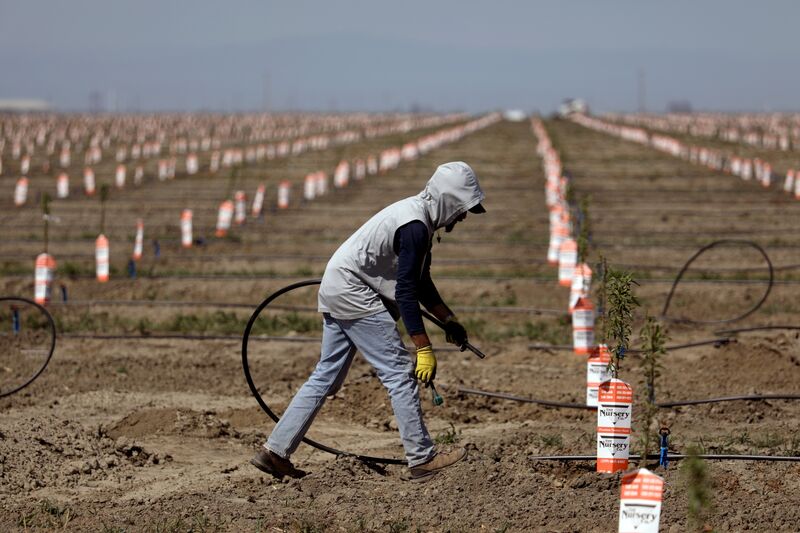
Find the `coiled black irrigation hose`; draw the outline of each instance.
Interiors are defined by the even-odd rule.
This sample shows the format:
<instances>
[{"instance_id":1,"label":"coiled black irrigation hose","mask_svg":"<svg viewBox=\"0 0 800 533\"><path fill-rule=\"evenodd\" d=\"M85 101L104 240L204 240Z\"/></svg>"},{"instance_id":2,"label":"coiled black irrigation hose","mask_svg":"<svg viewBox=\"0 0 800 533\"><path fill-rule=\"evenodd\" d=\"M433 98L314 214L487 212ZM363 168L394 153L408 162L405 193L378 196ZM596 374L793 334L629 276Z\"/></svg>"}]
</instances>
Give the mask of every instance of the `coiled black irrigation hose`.
<instances>
[{"instance_id":1,"label":"coiled black irrigation hose","mask_svg":"<svg viewBox=\"0 0 800 533\"><path fill-rule=\"evenodd\" d=\"M320 284L321 280L315 279L298 282L287 286L273 293L259 305L251 316L245 329L242 341L242 361L243 369L248 386L259 405L272 420L277 423L280 418L268 405L260 394L251 374L248 359L248 341L253 327L261 312L276 299L286 293L296 289ZM343 451L304 437L302 441L317 449L339 456L352 456L363 461L385 464L406 464L406 460L367 456L355 454ZM481 358L486 357L480 350L468 344L468 348ZM440 322L428 313L423 312L424 316L439 326L443 326Z\"/></svg>"},{"instance_id":2,"label":"coiled black irrigation hose","mask_svg":"<svg viewBox=\"0 0 800 533\"><path fill-rule=\"evenodd\" d=\"M745 240L726 239L714 241L699 249L682 267L674 281L663 306L661 314L661 318L675 322L688 323L700 325L707 325L729 323L741 320L749 316L755 312L764 304L770 293L774 283L774 268L769 257L763 248L753 241ZM762 256L767 266L769 277L765 291L761 298L745 312L733 318L714 320L702 320L671 318L667 316L667 313L676 289L684 274L695 260L707 251L720 246L730 246L728 245L741 246L748 246L758 251Z\"/></svg>"},{"instance_id":3,"label":"coiled black irrigation hose","mask_svg":"<svg viewBox=\"0 0 800 533\"><path fill-rule=\"evenodd\" d=\"M9 390L0 390L0 399L20 391L32 383L45 370L51 359L54 352L56 340L56 332L55 323L50 313L41 305L31 300L20 297L0 297L0 302L18 302L25 305L34 307L43 314L46 320L46 325L50 333L50 340L48 352L41 365L25 382Z\"/></svg>"},{"instance_id":4,"label":"coiled black irrigation hose","mask_svg":"<svg viewBox=\"0 0 800 533\"><path fill-rule=\"evenodd\" d=\"M252 377L248 361L248 344L250 333L261 312L276 299L287 292L300 288L319 284L321 280L307 280L291 284L275 292L266 298L256 309L251 316L244 331L242 342L242 361L243 369L248 386L259 405L270 418L277 423L280 418L268 405L262 397ZM353 456L362 461L386 464L406 464L406 461L400 459L375 457L355 454L343 451L304 437L303 442L319 450L339 456Z\"/></svg>"},{"instance_id":5,"label":"coiled black irrigation hose","mask_svg":"<svg viewBox=\"0 0 800 533\"><path fill-rule=\"evenodd\" d=\"M690 258L680 271L671 288L662 311L662 318L682 323L705 324L717 324L734 322L751 315L761 307L768 297L774 282L774 269L766 252L755 242L743 240L719 240L703 247ZM742 245L754 248L764 257L769 273L768 287L762 297L746 312L734 318L710 321L699 321L687 319L674 319L666 316L673 295L683 275L694 261L706 251L721 245ZM255 310L248 321L242 340L242 364L247 384L260 407L276 424L280 418L269 406L262 397L254 381L250 370L248 358L248 344L252 329L261 312L280 296L296 289L319 284L321 280L306 280L289 285L268 296ZM583 409L597 409L585 404L526 398L500 392L484 391L459 387L452 388L456 393L476 395L558 408ZM800 400L800 395L787 394L782 395L745 395L659 403L658 408L666 408L732 401L773 400ZM350 456L363 461L384 464L407 464L401 459L366 456L344 451L304 437L303 442L317 449L339 456ZM800 457L787 456L737 455L721 455L707 454L698 456L703 459L716 460L785 461L800 461ZM575 455L529 457L533 460L581 461L588 460L596 460L596 456ZM672 346L668 348L674 350L710 344L717 346L733 341L730 337ZM668 460L680 460L687 456L679 454L667 455ZM432 316L424 312L424 316L440 326L442 325ZM471 348L481 359L483 355L479 350ZM632 455L630 460L638 460L639 456ZM745 330L726 330L731 333ZM653 455L652 459L658 459L660 455Z\"/></svg>"}]
</instances>

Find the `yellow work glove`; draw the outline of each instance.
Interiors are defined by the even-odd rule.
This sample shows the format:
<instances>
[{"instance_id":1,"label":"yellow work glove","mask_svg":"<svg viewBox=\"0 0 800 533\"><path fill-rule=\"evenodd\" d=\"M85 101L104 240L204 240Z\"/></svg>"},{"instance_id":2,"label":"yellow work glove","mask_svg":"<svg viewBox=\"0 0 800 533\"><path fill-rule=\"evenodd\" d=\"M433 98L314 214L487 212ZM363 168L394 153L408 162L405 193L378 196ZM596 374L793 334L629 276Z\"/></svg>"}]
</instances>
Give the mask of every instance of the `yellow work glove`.
<instances>
[{"instance_id":1,"label":"yellow work glove","mask_svg":"<svg viewBox=\"0 0 800 533\"><path fill-rule=\"evenodd\" d=\"M429 383L435 378L437 361L431 346L430 345L417 349L416 356L417 354L415 369L414 373L417 379L423 383Z\"/></svg>"}]
</instances>

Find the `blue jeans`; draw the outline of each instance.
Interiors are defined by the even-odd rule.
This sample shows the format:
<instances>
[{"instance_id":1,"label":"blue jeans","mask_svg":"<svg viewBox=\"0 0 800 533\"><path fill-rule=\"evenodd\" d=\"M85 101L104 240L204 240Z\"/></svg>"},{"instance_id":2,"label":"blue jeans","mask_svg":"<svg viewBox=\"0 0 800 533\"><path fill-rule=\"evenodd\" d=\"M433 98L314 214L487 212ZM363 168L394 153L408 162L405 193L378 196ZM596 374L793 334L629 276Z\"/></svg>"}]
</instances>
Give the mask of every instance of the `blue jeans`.
<instances>
[{"instance_id":1,"label":"blue jeans","mask_svg":"<svg viewBox=\"0 0 800 533\"><path fill-rule=\"evenodd\" d=\"M286 459L296 450L328 396L333 394L341 388L357 349L377 371L378 378L388 391L409 466L416 466L430 460L434 454L434 444L423 422L417 382L413 375L414 364L403 343L395 322L387 310L367 317L348 320L332 318L328 313L323 313L324 319L320 360L310 377L302 386L292 400L264 446L269 450Z\"/></svg>"}]
</instances>

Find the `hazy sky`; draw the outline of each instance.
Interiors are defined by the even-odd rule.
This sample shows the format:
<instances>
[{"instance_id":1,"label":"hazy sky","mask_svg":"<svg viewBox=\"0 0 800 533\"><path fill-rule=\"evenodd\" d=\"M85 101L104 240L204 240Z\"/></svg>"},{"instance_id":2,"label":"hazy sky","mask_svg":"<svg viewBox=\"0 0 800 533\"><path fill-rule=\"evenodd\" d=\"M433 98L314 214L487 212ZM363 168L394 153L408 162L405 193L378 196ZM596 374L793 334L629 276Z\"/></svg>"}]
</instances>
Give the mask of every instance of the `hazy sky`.
<instances>
[{"instance_id":1,"label":"hazy sky","mask_svg":"<svg viewBox=\"0 0 800 533\"><path fill-rule=\"evenodd\" d=\"M550 112L565 97L582 96L598 111L637 109L637 71L644 70L646 109L661 112L670 100L689 100L695 108L730 110L800 110L800 0L631 0L475 1L460 0L329 1L157 0L0 0L0 98L43 98L64 110L87 109L92 91L100 94L105 106L122 110L238 110L251 109L372 110L421 108L476 111L512 107Z\"/></svg>"}]
</instances>

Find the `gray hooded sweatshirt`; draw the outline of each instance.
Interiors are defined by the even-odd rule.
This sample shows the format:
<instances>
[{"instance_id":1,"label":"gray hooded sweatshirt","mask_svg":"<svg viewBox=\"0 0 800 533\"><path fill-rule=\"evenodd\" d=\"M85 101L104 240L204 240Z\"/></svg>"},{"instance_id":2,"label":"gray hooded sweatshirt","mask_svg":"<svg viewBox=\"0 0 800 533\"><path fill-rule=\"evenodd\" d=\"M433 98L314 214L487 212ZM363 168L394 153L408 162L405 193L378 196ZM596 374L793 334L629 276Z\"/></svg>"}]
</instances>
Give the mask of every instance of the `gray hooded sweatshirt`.
<instances>
[{"instance_id":1,"label":"gray hooded sweatshirt","mask_svg":"<svg viewBox=\"0 0 800 533\"><path fill-rule=\"evenodd\" d=\"M354 319L373 315L386 309L382 300L394 303L398 266L398 258L393 247L396 230L410 222L419 220L427 226L430 239L435 231L448 225L461 215L485 199L477 178L470 166L462 162L451 162L439 166L421 193L390 205L373 216L337 249L326 266L318 296L318 310L338 319Z\"/></svg>"}]
</instances>

